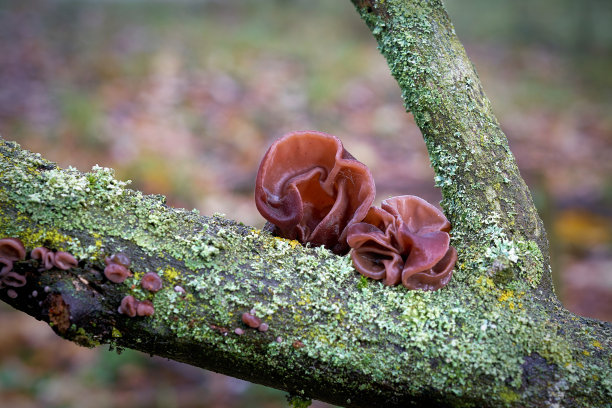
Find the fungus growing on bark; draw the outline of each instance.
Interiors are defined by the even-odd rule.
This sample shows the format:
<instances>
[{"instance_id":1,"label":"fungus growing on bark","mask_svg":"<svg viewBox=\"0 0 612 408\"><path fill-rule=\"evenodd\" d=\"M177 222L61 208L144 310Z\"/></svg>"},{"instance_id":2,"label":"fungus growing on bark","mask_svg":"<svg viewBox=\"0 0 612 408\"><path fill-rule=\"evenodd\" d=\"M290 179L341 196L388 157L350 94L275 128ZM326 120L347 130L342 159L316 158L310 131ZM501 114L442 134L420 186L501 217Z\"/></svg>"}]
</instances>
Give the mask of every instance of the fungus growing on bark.
<instances>
[{"instance_id":1,"label":"fungus growing on bark","mask_svg":"<svg viewBox=\"0 0 612 408\"><path fill-rule=\"evenodd\" d=\"M446 285L450 280L457 257L456 251L450 244L450 224L442 212L421 198L414 196L400 196L384 200L380 208L372 207L362 222L354 224L349 228L347 240L353 251L351 255L355 269L364 276L383 281L384 285L396 285L401 283L409 289L436 290Z\"/></svg>"},{"instance_id":2,"label":"fungus growing on bark","mask_svg":"<svg viewBox=\"0 0 612 408\"><path fill-rule=\"evenodd\" d=\"M54 253L47 248L43 247L36 247L30 252L30 256L32 259L39 260L40 264L39 271L47 270L51 269L54 265Z\"/></svg>"},{"instance_id":3,"label":"fungus growing on bark","mask_svg":"<svg viewBox=\"0 0 612 408\"><path fill-rule=\"evenodd\" d=\"M55 253L53 263L58 269L65 270L76 267L78 263L74 256L67 252L61 251L57 251L59 252Z\"/></svg>"},{"instance_id":4,"label":"fungus growing on bark","mask_svg":"<svg viewBox=\"0 0 612 408\"><path fill-rule=\"evenodd\" d=\"M160 277L154 272L147 272L142 278L140 283L142 288L149 291L154 292L159 291L162 287L162 281Z\"/></svg>"},{"instance_id":5,"label":"fungus growing on bark","mask_svg":"<svg viewBox=\"0 0 612 408\"><path fill-rule=\"evenodd\" d=\"M122 300L118 310L119 313L124 314L130 317L135 317L137 314L138 301L131 295L126 295Z\"/></svg>"},{"instance_id":6,"label":"fungus growing on bark","mask_svg":"<svg viewBox=\"0 0 612 408\"><path fill-rule=\"evenodd\" d=\"M0 258L8 259L12 261L16 261L25 259L26 252L23 243L17 238L4 238L0 240Z\"/></svg>"},{"instance_id":7,"label":"fungus growing on bark","mask_svg":"<svg viewBox=\"0 0 612 408\"><path fill-rule=\"evenodd\" d=\"M9 259L0 257L0 276L4 276L4 275L12 270L13 266L13 261Z\"/></svg>"},{"instance_id":8,"label":"fungus growing on bark","mask_svg":"<svg viewBox=\"0 0 612 408\"><path fill-rule=\"evenodd\" d=\"M26 277L14 271L10 271L1 275L0 280L0 287L8 286L13 287L23 287L26 283Z\"/></svg>"},{"instance_id":9,"label":"fungus growing on bark","mask_svg":"<svg viewBox=\"0 0 612 408\"><path fill-rule=\"evenodd\" d=\"M131 261L128 256L124 253L120 252L113 254L109 257L105 257L105 262L107 265L112 263L121 265L125 267L126 269L130 267Z\"/></svg>"},{"instance_id":10,"label":"fungus growing on bark","mask_svg":"<svg viewBox=\"0 0 612 408\"><path fill-rule=\"evenodd\" d=\"M26 252L23 243L17 238L5 238L0 240L0 288L8 287L23 287L26 283L26 277L17 272L13 271L14 262L25 259ZM10 289L6 292L12 299L18 295L14 290ZM12 294L16 295L13 297Z\"/></svg>"},{"instance_id":11,"label":"fungus growing on bark","mask_svg":"<svg viewBox=\"0 0 612 408\"><path fill-rule=\"evenodd\" d=\"M247 312L246 312L242 314L242 321L248 326L252 328L257 328L262 324L260 319L252 314Z\"/></svg>"},{"instance_id":12,"label":"fungus growing on bark","mask_svg":"<svg viewBox=\"0 0 612 408\"><path fill-rule=\"evenodd\" d=\"M349 250L346 237L348 227L364 218L375 197L375 188L372 176L368 168L346 151L338 138L321 132L309 131L299 131L287 134L272 144L266 153L260 165L256 181L255 199L258 210L269 222L275 225L274 233L279 236L318 246L324 246L338 254L346 254Z\"/></svg>"},{"instance_id":13,"label":"fungus growing on bark","mask_svg":"<svg viewBox=\"0 0 612 408\"><path fill-rule=\"evenodd\" d=\"M105 258L106 266L104 270L104 274L111 282L116 283L120 283L124 282L126 278L132 275L128 268L130 264L129 258L123 253L120 252Z\"/></svg>"},{"instance_id":14,"label":"fungus growing on bark","mask_svg":"<svg viewBox=\"0 0 612 408\"><path fill-rule=\"evenodd\" d=\"M152 316L154 313L154 308L153 303L149 300L137 301L136 312L138 316Z\"/></svg>"}]
</instances>

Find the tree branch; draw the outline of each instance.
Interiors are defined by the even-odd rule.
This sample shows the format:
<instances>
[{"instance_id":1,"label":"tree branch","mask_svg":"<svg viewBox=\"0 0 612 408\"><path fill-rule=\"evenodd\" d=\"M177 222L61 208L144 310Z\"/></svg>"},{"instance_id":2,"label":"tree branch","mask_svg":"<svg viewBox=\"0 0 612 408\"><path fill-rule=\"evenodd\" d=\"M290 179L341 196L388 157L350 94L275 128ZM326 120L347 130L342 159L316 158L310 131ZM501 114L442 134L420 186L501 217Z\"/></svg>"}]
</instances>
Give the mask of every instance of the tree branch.
<instances>
[{"instance_id":1,"label":"tree branch","mask_svg":"<svg viewBox=\"0 0 612 408\"><path fill-rule=\"evenodd\" d=\"M425 137L444 197L444 206L454 225L453 236L461 258L450 285L436 292L409 291L361 278L353 269L349 257L338 257L325 249L305 247L218 216L202 217L195 213L166 207L161 196L145 196L113 178L111 170L96 167L89 174L61 168L0 138L0 237L20 237L29 252L37 245L70 252L80 260L77 269L38 272L38 261L29 259L15 263L15 270L28 276L26 286L15 289L16 297L0 289L0 299L50 324L60 336L86 346L105 344L132 348L344 406L404 406L410 404L425 406L604 406L612 397L610 324L574 316L561 307L551 290L545 237L527 191L476 77L439 2L356 1L358 9L375 33ZM109 282L102 274L104 256L120 251L129 255L134 276L119 285ZM123 295L153 300L154 316L130 318L116 311ZM153 295L139 288L139 278L150 270L163 278L163 289ZM263 333L241 323L241 314L252 309L271 328Z\"/></svg>"}]
</instances>

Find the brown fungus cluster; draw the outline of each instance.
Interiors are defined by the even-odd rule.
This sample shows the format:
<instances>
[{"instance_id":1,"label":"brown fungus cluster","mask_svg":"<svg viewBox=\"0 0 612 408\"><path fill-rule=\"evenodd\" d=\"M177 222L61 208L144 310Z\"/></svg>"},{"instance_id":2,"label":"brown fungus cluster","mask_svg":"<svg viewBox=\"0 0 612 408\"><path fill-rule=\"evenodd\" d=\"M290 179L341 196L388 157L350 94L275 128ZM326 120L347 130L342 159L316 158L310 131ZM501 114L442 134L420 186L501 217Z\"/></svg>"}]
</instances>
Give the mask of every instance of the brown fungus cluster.
<instances>
[{"instance_id":1,"label":"brown fungus cluster","mask_svg":"<svg viewBox=\"0 0 612 408\"><path fill-rule=\"evenodd\" d=\"M351 256L356 270L365 276L381 280L387 285L402 284L410 289L437 290L449 282L458 254L450 244L450 224L441 211L424 200L414 196L399 196L383 201L381 208L371 207L375 194L374 183L370 171L345 150L338 138L321 132L302 131L289 133L273 143L261 161L256 182L255 199L258 210L274 227L272 232L278 236L317 246L323 246L341 255L353 249Z\"/></svg>"},{"instance_id":2,"label":"brown fungus cluster","mask_svg":"<svg viewBox=\"0 0 612 408\"><path fill-rule=\"evenodd\" d=\"M7 294L12 298L17 297L17 293L12 288L21 287L26 284L26 278L21 274L13 270L14 262L20 261L25 259L26 252L23 243L17 238L5 238L0 240L0 288L9 287Z\"/></svg>"},{"instance_id":3,"label":"brown fungus cluster","mask_svg":"<svg viewBox=\"0 0 612 408\"><path fill-rule=\"evenodd\" d=\"M39 271L49 270L54 267L64 271L78 266L78 262L74 256L67 252L61 251L56 252L44 247L38 247L33 249L30 253L31 258L39 261L40 263Z\"/></svg>"},{"instance_id":4,"label":"brown fungus cluster","mask_svg":"<svg viewBox=\"0 0 612 408\"><path fill-rule=\"evenodd\" d=\"M131 295L126 295L122 300L118 309L119 313L126 315L129 317L144 316L152 316L154 313L154 307L152 302L148 300L139 301Z\"/></svg>"},{"instance_id":5,"label":"brown fungus cluster","mask_svg":"<svg viewBox=\"0 0 612 408\"><path fill-rule=\"evenodd\" d=\"M254 315L254 309L249 312L245 312L241 315L241 319L244 324L251 328L256 329L261 332L265 332L269 329L269 325L267 323L263 323L260 318ZM239 335L243 333L242 329L239 329L240 333ZM235 331L237 335L239 333Z\"/></svg>"},{"instance_id":6,"label":"brown fungus cluster","mask_svg":"<svg viewBox=\"0 0 612 408\"><path fill-rule=\"evenodd\" d=\"M351 256L356 270L364 276L383 281L385 285L396 285L401 283L409 289L436 290L444 286L449 282L457 256L456 250L450 244L450 224L442 212L435 207L419 197L406 195L383 200L381 208L372 207L363 221L352 225L348 232L348 241L353 250Z\"/></svg>"},{"instance_id":7,"label":"brown fungus cluster","mask_svg":"<svg viewBox=\"0 0 612 408\"><path fill-rule=\"evenodd\" d=\"M272 144L262 160L256 179L255 198L257 208L264 217L275 226L274 233L284 238L295 239L302 243L310 243L315 246L324 246L338 254L346 254L349 250L346 240L347 228L353 223L361 221L366 214L375 197L375 189L373 179L369 169L346 151L338 138L321 132L309 131L299 131L287 134Z\"/></svg>"}]
</instances>

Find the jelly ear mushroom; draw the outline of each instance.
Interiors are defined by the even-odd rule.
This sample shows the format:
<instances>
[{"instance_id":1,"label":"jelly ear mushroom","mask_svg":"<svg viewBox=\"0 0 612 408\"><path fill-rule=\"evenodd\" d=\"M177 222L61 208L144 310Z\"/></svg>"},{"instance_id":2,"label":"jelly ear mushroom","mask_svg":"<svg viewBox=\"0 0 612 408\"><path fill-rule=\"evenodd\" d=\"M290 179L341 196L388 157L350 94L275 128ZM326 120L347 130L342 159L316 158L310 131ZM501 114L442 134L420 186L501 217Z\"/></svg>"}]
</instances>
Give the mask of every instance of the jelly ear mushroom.
<instances>
[{"instance_id":1,"label":"jelly ear mushroom","mask_svg":"<svg viewBox=\"0 0 612 408\"><path fill-rule=\"evenodd\" d=\"M48 270L52 268L54 264L54 255L52 251L47 248L43 247L36 247L31 251L30 256L33 259L39 260L42 265L40 266L39 271Z\"/></svg>"},{"instance_id":2,"label":"jelly ear mushroom","mask_svg":"<svg viewBox=\"0 0 612 408\"><path fill-rule=\"evenodd\" d=\"M381 280L387 285L396 285L401 283L409 289L436 290L446 285L450 280L457 257L456 251L450 244L450 224L442 212L421 198L413 196L400 196L383 201L381 208L372 207L363 221L352 226L348 232L348 243L353 249L351 256L356 270L365 276Z\"/></svg>"},{"instance_id":3,"label":"jelly ear mushroom","mask_svg":"<svg viewBox=\"0 0 612 408\"><path fill-rule=\"evenodd\" d=\"M346 254L349 249L346 239L347 228L365 217L375 197L375 188L372 176L368 168L346 151L338 138L321 132L309 131L299 131L287 134L272 144L262 160L256 179L255 199L257 207L262 216L275 226L274 233L284 238L295 239L302 243L310 243L315 246L324 246L338 254Z\"/></svg>"},{"instance_id":4,"label":"jelly ear mushroom","mask_svg":"<svg viewBox=\"0 0 612 408\"><path fill-rule=\"evenodd\" d=\"M125 253L120 252L112 254L110 257L105 257L105 262L107 265L113 263L121 265L125 267L125 268L129 268L131 262L129 258Z\"/></svg>"},{"instance_id":5,"label":"jelly ear mushroom","mask_svg":"<svg viewBox=\"0 0 612 408\"><path fill-rule=\"evenodd\" d=\"M67 270L76 267L78 263L74 256L68 252L58 251L54 256L54 265L59 269L63 270Z\"/></svg>"},{"instance_id":6,"label":"jelly ear mushroom","mask_svg":"<svg viewBox=\"0 0 612 408\"><path fill-rule=\"evenodd\" d=\"M126 315L130 317L135 317L137 314L137 310L139 302L132 296L128 295L123 298L119 307L118 310L119 313Z\"/></svg>"},{"instance_id":7,"label":"jelly ear mushroom","mask_svg":"<svg viewBox=\"0 0 612 408\"><path fill-rule=\"evenodd\" d=\"M16 238L4 238L0 240L0 257L8 259L12 261L17 261L25 259L26 252L23 244L20 239Z\"/></svg>"},{"instance_id":8,"label":"jelly ear mushroom","mask_svg":"<svg viewBox=\"0 0 612 408\"><path fill-rule=\"evenodd\" d=\"M145 300L138 302L138 303L136 307L136 314L139 316L152 316L154 313L154 308L153 303L149 300Z\"/></svg>"},{"instance_id":9,"label":"jelly ear mushroom","mask_svg":"<svg viewBox=\"0 0 612 408\"><path fill-rule=\"evenodd\" d=\"M106 266L104 270L104 274L111 282L116 283L122 283L128 277L132 275L128 268L131 262L126 254L119 252L105 258Z\"/></svg>"},{"instance_id":10,"label":"jelly ear mushroom","mask_svg":"<svg viewBox=\"0 0 612 408\"><path fill-rule=\"evenodd\" d=\"M129 270L124 266L119 264L111 263L106 266L104 270L104 274L111 282L116 283L121 283L125 281L131 274Z\"/></svg>"},{"instance_id":11,"label":"jelly ear mushroom","mask_svg":"<svg viewBox=\"0 0 612 408\"><path fill-rule=\"evenodd\" d=\"M151 292L155 292L159 291L162 287L162 281L160 277L154 272L147 272L142 278L140 283L142 288Z\"/></svg>"}]
</instances>

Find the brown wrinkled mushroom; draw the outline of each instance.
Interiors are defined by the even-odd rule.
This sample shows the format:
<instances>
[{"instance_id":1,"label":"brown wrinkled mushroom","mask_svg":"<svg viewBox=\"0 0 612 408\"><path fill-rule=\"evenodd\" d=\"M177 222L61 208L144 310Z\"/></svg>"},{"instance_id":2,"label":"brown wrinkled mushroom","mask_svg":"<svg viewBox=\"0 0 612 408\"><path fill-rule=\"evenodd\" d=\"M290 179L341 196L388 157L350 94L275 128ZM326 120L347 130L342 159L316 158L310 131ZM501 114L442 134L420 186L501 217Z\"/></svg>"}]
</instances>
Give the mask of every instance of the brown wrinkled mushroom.
<instances>
[{"instance_id":1,"label":"brown wrinkled mushroom","mask_svg":"<svg viewBox=\"0 0 612 408\"><path fill-rule=\"evenodd\" d=\"M266 153L260 165L256 181L255 197L256 205L262 216L275 226L274 233L284 238L295 239L302 243L310 243L315 246L324 246L338 254L345 254L350 250L346 241L347 228L354 223L361 221L366 214L375 197L375 188L372 176L368 168L346 151L338 138L321 132L309 131L298 131L287 134L272 144Z\"/></svg>"},{"instance_id":2,"label":"brown wrinkled mushroom","mask_svg":"<svg viewBox=\"0 0 612 408\"><path fill-rule=\"evenodd\" d=\"M76 267L78 263L74 256L67 252L59 251L54 254L53 264L59 269L63 270L67 270Z\"/></svg>"},{"instance_id":3,"label":"brown wrinkled mushroom","mask_svg":"<svg viewBox=\"0 0 612 408\"><path fill-rule=\"evenodd\" d=\"M152 316L154 313L154 308L153 303L149 300L144 300L137 303L136 312L137 316Z\"/></svg>"},{"instance_id":4,"label":"brown wrinkled mushroom","mask_svg":"<svg viewBox=\"0 0 612 408\"><path fill-rule=\"evenodd\" d=\"M130 317L135 317L137 314L137 310L139 302L131 295L126 295L122 300L118 310L119 313L124 314Z\"/></svg>"},{"instance_id":5,"label":"brown wrinkled mushroom","mask_svg":"<svg viewBox=\"0 0 612 408\"><path fill-rule=\"evenodd\" d=\"M421 198L414 196L400 196L384 200L380 208L372 207L362 222L352 225L349 229L347 239L349 244L353 249L351 256L355 269L364 276L383 281L387 285L396 285L401 283L409 289L436 290L444 286L450 281L457 256L456 250L450 244L450 224L442 212Z\"/></svg>"},{"instance_id":6,"label":"brown wrinkled mushroom","mask_svg":"<svg viewBox=\"0 0 612 408\"><path fill-rule=\"evenodd\" d=\"M147 272L142 278L140 283L142 288L149 291L154 292L159 291L162 287L162 281L158 274L154 272Z\"/></svg>"},{"instance_id":7,"label":"brown wrinkled mushroom","mask_svg":"<svg viewBox=\"0 0 612 408\"><path fill-rule=\"evenodd\" d=\"M43 247L38 247L31 250L30 256L32 259L39 260L41 265L40 266L39 271L47 270L51 269L54 265L54 259L55 257L53 252L47 248Z\"/></svg>"},{"instance_id":8,"label":"brown wrinkled mushroom","mask_svg":"<svg viewBox=\"0 0 612 408\"><path fill-rule=\"evenodd\" d=\"M16 238L4 238L0 240L0 257L8 259L13 261L17 261L25 259L26 252L23 244L20 239Z\"/></svg>"},{"instance_id":9,"label":"brown wrinkled mushroom","mask_svg":"<svg viewBox=\"0 0 612 408\"><path fill-rule=\"evenodd\" d=\"M130 272L125 266L115 263L111 263L106 266L104 270L104 274L111 282L116 283L120 283L124 282L127 277L132 276Z\"/></svg>"}]
</instances>

